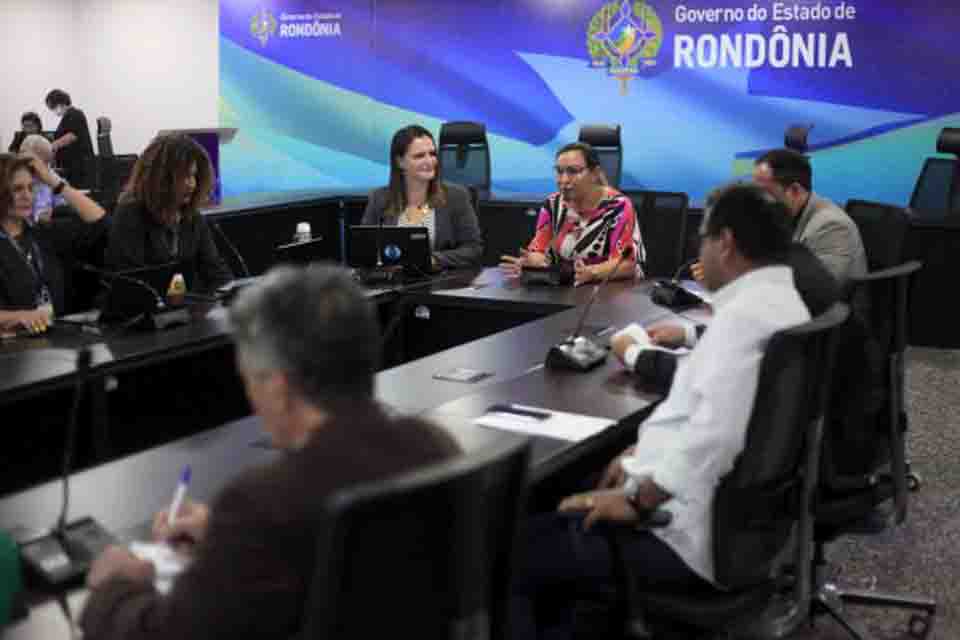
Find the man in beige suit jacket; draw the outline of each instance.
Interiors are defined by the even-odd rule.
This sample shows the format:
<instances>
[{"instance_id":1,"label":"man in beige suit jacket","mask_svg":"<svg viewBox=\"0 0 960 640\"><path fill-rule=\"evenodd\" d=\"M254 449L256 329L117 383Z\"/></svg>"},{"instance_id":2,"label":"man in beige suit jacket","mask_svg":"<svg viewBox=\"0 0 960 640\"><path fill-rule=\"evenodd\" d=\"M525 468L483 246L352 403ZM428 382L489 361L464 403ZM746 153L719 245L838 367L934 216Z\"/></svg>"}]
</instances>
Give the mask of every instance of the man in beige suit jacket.
<instances>
[{"instance_id":1,"label":"man in beige suit jacket","mask_svg":"<svg viewBox=\"0 0 960 640\"><path fill-rule=\"evenodd\" d=\"M793 239L803 244L820 259L841 284L847 283L850 279L867 274L867 259L859 231L853 220L839 207L830 200L818 196L812 189L812 170L808 159L802 154L785 149L768 152L756 160L753 172L754 181L771 193L786 202L795 222Z\"/></svg>"}]
</instances>

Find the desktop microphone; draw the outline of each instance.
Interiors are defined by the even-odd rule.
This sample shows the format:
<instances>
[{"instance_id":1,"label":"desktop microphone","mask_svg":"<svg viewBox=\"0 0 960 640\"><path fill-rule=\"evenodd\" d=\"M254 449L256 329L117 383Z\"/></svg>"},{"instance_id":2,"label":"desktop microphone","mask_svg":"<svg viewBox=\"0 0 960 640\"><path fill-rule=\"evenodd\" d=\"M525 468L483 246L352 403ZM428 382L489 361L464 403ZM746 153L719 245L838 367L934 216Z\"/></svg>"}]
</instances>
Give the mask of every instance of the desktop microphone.
<instances>
[{"instance_id":1,"label":"desktop microphone","mask_svg":"<svg viewBox=\"0 0 960 640\"><path fill-rule=\"evenodd\" d=\"M651 293L651 298L654 303L673 309L682 309L704 304L704 300L694 293L688 290L680 283L679 278L681 273L699 260L693 259L686 262L678 268L671 280L657 280Z\"/></svg>"},{"instance_id":2,"label":"desktop microphone","mask_svg":"<svg viewBox=\"0 0 960 640\"><path fill-rule=\"evenodd\" d=\"M36 572L47 585L58 586L82 577L86 574L94 558L107 546L115 542L115 538L93 518L86 517L68 524L70 492L70 483L81 402L92 360L92 354L89 347L81 347L76 353L76 385L65 438L62 466L62 498L60 514L52 531L43 536L22 542L20 548L24 563Z\"/></svg>"},{"instance_id":3,"label":"desktop microphone","mask_svg":"<svg viewBox=\"0 0 960 640\"><path fill-rule=\"evenodd\" d=\"M585 337L580 335L587 317L600 291L618 271L624 260L633 253L633 246L626 246L621 251L620 256L614 267L599 284L595 285L594 289L573 333L566 339L550 348L545 361L545 367L553 369L563 369L581 371L588 371L600 365L607 359L608 349Z\"/></svg>"},{"instance_id":4,"label":"desktop microphone","mask_svg":"<svg viewBox=\"0 0 960 640\"><path fill-rule=\"evenodd\" d=\"M207 223L218 235L223 243L228 249L242 270L241 277L246 278L250 278L250 272L242 255L226 234L222 230L218 222L211 220Z\"/></svg>"},{"instance_id":5,"label":"desktop microphone","mask_svg":"<svg viewBox=\"0 0 960 640\"><path fill-rule=\"evenodd\" d=\"M148 329L162 329L173 325L189 323L190 318L187 306L170 307L157 290L146 281L120 273L108 271L86 263L78 263L81 269L98 274L103 280L109 290L104 299L100 320L106 323L131 321L131 324ZM113 281L121 281L134 285L127 293L136 291L140 297L130 305L124 305L128 309L132 307L137 311L132 315L111 313L111 297L116 295L113 286Z\"/></svg>"},{"instance_id":6,"label":"desktop microphone","mask_svg":"<svg viewBox=\"0 0 960 640\"><path fill-rule=\"evenodd\" d=\"M386 266L383 262L383 236L384 220L385 214L381 212L378 219L378 223L375 236L376 252L376 262L373 268L365 271L362 275L361 280L366 285L392 284L398 282L402 273L402 269L397 266Z\"/></svg>"}]
</instances>

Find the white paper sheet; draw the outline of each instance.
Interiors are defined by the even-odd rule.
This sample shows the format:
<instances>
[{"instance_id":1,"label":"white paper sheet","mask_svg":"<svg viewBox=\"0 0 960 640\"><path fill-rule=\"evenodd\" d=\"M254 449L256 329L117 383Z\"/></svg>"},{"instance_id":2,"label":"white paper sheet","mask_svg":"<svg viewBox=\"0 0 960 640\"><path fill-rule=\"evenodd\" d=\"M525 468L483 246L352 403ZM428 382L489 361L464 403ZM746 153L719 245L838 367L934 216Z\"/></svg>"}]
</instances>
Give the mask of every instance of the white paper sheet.
<instances>
[{"instance_id":1,"label":"white paper sheet","mask_svg":"<svg viewBox=\"0 0 960 640\"><path fill-rule=\"evenodd\" d=\"M513 404L508 406L521 410L548 413L547 419L538 419L504 411L491 411L475 419L474 423L480 426L575 442L583 440L617 423L609 419L543 409L522 405Z\"/></svg>"},{"instance_id":2,"label":"white paper sheet","mask_svg":"<svg viewBox=\"0 0 960 640\"><path fill-rule=\"evenodd\" d=\"M178 553L170 546L162 543L140 542L135 541L130 544L130 551L139 558L153 563L155 568L155 588L162 594L168 594L176 577L187 567L188 563L184 556Z\"/></svg>"}]
</instances>

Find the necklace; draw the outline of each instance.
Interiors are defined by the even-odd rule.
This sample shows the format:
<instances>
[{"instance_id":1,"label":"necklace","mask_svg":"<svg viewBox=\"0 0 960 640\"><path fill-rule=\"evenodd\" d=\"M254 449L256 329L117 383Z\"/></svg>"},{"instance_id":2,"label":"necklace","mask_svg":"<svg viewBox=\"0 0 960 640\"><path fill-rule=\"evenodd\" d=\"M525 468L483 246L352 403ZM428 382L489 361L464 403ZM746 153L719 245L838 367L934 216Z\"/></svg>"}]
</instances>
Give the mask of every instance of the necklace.
<instances>
[{"instance_id":1,"label":"necklace","mask_svg":"<svg viewBox=\"0 0 960 640\"><path fill-rule=\"evenodd\" d=\"M416 207L410 206L404 211L403 218L409 223L418 223L422 221L433 211L432 207L426 202Z\"/></svg>"}]
</instances>

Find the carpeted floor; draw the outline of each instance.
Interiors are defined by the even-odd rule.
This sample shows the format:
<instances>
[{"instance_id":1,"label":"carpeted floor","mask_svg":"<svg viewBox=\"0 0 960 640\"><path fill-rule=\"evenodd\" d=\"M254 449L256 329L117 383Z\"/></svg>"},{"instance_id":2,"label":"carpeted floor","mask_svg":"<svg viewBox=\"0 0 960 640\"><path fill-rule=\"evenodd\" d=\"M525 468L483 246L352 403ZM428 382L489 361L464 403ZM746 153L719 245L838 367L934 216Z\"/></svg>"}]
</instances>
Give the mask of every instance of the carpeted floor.
<instances>
[{"instance_id":1,"label":"carpeted floor","mask_svg":"<svg viewBox=\"0 0 960 640\"><path fill-rule=\"evenodd\" d=\"M908 351L907 370L907 403L910 420L909 450L912 469L921 475L923 483L919 491L910 495L908 520L903 526L889 529L879 535L843 538L828 548L830 564L840 569L838 582L852 587L930 596L938 601L939 611L930 637L939 640L960 640L960 531L960 351L952 351L914 348ZM849 607L846 612L877 640L904 638L909 614L900 610ZM813 630L804 630L795 638L806 640L836 640L849 637L832 621L821 617Z\"/></svg>"}]
</instances>

